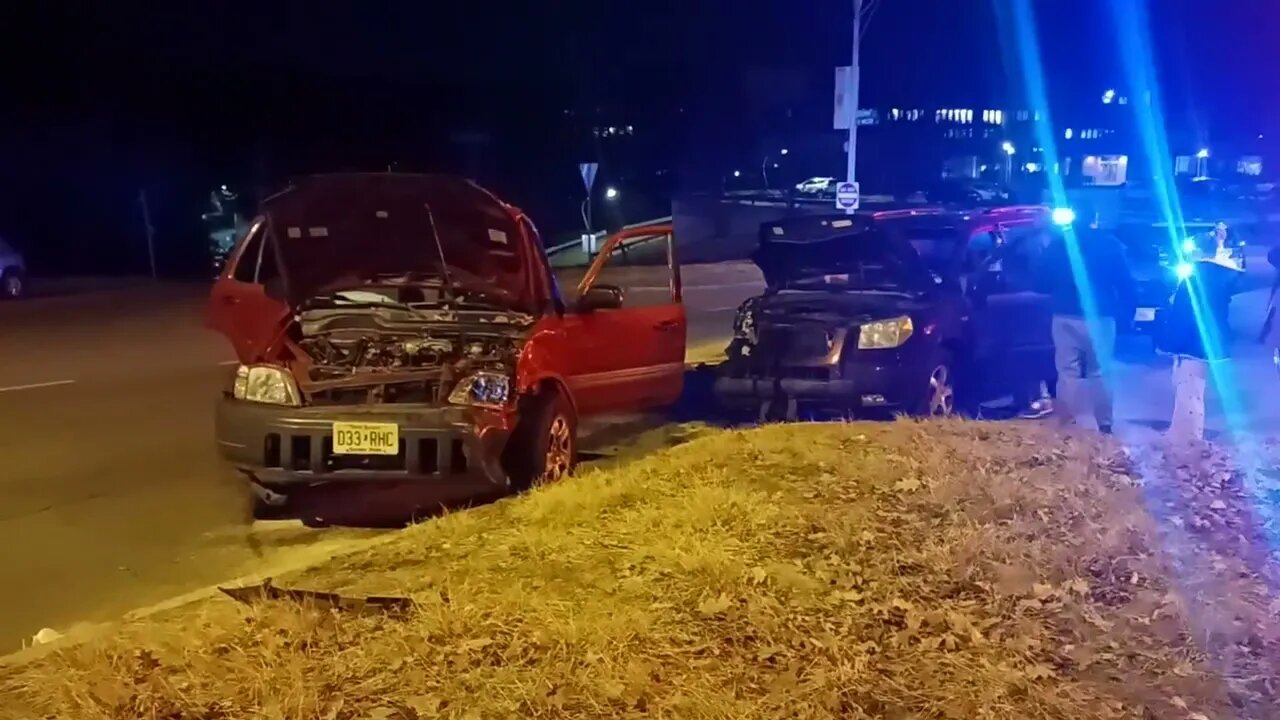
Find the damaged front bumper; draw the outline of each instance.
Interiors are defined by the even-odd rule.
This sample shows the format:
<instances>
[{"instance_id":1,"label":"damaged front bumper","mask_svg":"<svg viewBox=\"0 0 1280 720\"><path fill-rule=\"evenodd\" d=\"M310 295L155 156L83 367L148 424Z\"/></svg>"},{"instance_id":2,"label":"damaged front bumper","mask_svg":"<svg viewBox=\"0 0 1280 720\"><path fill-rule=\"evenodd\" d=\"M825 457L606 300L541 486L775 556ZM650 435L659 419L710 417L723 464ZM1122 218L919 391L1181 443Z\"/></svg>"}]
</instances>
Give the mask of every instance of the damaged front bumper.
<instances>
[{"instance_id":1,"label":"damaged front bumper","mask_svg":"<svg viewBox=\"0 0 1280 720\"><path fill-rule=\"evenodd\" d=\"M333 482L373 482L388 481L463 482L492 487L507 487L508 479L501 461L513 423L502 411L468 407L415 405L287 407L223 398L218 403L215 415L217 445L222 459L263 486L272 487ZM393 423L398 427L399 447L396 455L354 455L333 453L333 429L336 422Z\"/></svg>"},{"instance_id":2,"label":"damaged front bumper","mask_svg":"<svg viewBox=\"0 0 1280 720\"><path fill-rule=\"evenodd\" d=\"M780 366L766 370L748 368L731 360L713 386L715 395L722 406L737 409L756 408L767 402L831 410L910 410L920 403L928 386L931 365L913 354L889 351L874 359L862 356L838 366L802 367Z\"/></svg>"}]
</instances>

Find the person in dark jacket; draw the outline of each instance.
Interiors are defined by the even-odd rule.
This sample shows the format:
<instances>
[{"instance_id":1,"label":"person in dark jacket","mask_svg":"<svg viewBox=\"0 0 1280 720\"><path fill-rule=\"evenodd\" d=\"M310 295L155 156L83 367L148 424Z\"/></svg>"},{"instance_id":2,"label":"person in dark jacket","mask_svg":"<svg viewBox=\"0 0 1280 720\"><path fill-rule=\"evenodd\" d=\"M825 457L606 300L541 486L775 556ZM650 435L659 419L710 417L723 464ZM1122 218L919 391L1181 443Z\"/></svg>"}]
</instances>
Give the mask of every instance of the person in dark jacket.
<instances>
[{"instance_id":1,"label":"person in dark jacket","mask_svg":"<svg viewBox=\"0 0 1280 720\"><path fill-rule=\"evenodd\" d=\"M1266 313L1259 337L1259 341L1265 345L1270 353L1278 374L1280 374L1280 316L1280 283L1280 247L1275 247L1270 250L1267 256L1268 261L1275 271L1275 274L1270 292Z\"/></svg>"},{"instance_id":2,"label":"person in dark jacket","mask_svg":"<svg viewBox=\"0 0 1280 720\"><path fill-rule=\"evenodd\" d=\"M1229 312L1232 289L1241 270L1230 258L1206 257L1188 267L1188 276L1180 282L1168 306L1160 311L1157 319L1156 350L1173 356L1174 409L1168 435L1182 441L1203 439L1205 420L1205 388L1210 364L1229 358Z\"/></svg>"},{"instance_id":3,"label":"person in dark jacket","mask_svg":"<svg viewBox=\"0 0 1280 720\"><path fill-rule=\"evenodd\" d=\"M1134 302L1133 279L1120 241L1095 227L1065 227L1053 238L1037 262L1036 290L1049 296L1052 313L1052 331L1057 379L1058 419L1064 424L1071 424L1082 409L1091 408L1099 430L1110 434L1114 422L1112 395L1103 378L1103 372L1113 355L1118 322L1132 321ZM1083 267L1074 267L1069 243L1075 243ZM1082 288L1087 288L1092 296L1084 298ZM1087 317L1086 309L1096 313L1096 317Z\"/></svg>"}]
</instances>

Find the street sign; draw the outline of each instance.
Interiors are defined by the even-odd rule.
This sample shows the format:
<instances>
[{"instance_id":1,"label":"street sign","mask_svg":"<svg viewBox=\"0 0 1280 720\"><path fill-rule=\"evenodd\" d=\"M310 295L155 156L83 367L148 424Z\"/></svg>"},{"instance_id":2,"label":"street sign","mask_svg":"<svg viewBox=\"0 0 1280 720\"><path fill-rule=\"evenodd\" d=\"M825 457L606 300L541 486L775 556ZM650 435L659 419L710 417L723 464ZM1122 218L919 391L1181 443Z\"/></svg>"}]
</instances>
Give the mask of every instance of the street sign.
<instances>
[{"instance_id":1,"label":"street sign","mask_svg":"<svg viewBox=\"0 0 1280 720\"><path fill-rule=\"evenodd\" d=\"M854 110L852 99L852 72L849 66L835 67L835 79L833 105L833 128L839 130L848 130L851 122L855 122L860 125L878 124L878 115L874 110L862 109Z\"/></svg>"},{"instance_id":2,"label":"street sign","mask_svg":"<svg viewBox=\"0 0 1280 720\"><path fill-rule=\"evenodd\" d=\"M579 163L580 173L583 179L587 191L591 192L598 169L598 163Z\"/></svg>"},{"instance_id":3,"label":"street sign","mask_svg":"<svg viewBox=\"0 0 1280 720\"><path fill-rule=\"evenodd\" d=\"M834 129L848 129L852 112L848 101L849 79L850 67L836 67L835 74L833 113L834 120L833 125Z\"/></svg>"},{"instance_id":4,"label":"street sign","mask_svg":"<svg viewBox=\"0 0 1280 720\"><path fill-rule=\"evenodd\" d=\"M836 208L843 210L858 210L860 203L860 188L858 182L842 182L837 185L836 192Z\"/></svg>"}]
</instances>

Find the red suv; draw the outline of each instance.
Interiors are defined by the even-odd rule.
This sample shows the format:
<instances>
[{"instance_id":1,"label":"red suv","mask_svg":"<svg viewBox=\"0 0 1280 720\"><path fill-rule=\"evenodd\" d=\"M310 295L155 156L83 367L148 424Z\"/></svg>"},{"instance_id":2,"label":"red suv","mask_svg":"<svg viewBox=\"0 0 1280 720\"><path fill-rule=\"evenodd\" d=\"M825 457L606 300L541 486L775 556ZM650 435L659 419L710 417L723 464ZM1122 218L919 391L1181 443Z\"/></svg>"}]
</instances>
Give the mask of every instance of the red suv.
<instances>
[{"instance_id":1,"label":"red suv","mask_svg":"<svg viewBox=\"0 0 1280 720\"><path fill-rule=\"evenodd\" d=\"M565 476L576 463L578 419L587 415L662 406L676 401L683 385L686 319L669 227L637 232L667 235L670 300L630 308L621 287L598 282L622 235L611 238L570 299L561 295L537 232L525 214L469 181L444 175L344 174L309 177L267 200L212 289L208 323L231 341L241 363L216 408L216 436L221 455L246 477L262 502L281 505L291 488L335 481L475 481L478 485L519 488Z\"/></svg>"}]
</instances>

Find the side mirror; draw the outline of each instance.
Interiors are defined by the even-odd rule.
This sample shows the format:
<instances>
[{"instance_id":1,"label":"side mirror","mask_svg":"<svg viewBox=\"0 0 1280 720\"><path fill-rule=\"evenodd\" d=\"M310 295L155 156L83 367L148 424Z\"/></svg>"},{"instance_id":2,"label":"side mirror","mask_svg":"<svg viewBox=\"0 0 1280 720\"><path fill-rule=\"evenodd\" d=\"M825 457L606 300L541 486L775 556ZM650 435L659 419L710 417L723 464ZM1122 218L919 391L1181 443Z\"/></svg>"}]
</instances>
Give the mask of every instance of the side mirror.
<instances>
[{"instance_id":1,"label":"side mirror","mask_svg":"<svg viewBox=\"0 0 1280 720\"><path fill-rule=\"evenodd\" d=\"M588 313L602 310L619 309L623 307L623 291L620 287L609 285L595 285L579 296L576 305L577 312Z\"/></svg>"}]
</instances>

